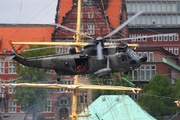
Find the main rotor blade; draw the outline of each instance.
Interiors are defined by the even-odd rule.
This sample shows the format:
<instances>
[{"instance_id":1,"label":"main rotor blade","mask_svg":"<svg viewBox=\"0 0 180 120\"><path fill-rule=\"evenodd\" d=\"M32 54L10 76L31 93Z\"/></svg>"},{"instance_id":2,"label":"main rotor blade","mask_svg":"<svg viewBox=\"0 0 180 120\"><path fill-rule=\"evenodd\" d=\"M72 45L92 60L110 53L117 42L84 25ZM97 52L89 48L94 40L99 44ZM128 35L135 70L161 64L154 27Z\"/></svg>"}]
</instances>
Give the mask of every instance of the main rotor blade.
<instances>
[{"instance_id":1,"label":"main rotor blade","mask_svg":"<svg viewBox=\"0 0 180 120\"><path fill-rule=\"evenodd\" d=\"M141 11L139 12L134 15L129 19L117 28L110 33L103 38L107 38L115 34L116 33L128 24L137 17L144 12Z\"/></svg>"},{"instance_id":2,"label":"main rotor blade","mask_svg":"<svg viewBox=\"0 0 180 120\"><path fill-rule=\"evenodd\" d=\"M62 46L85 46L89 43L85 42L87 43L83 42L11 42L12 45L48 45L51 46L49 45L59 46L57 45Z\"/></svg>"},{"instance_id":3,"label":"main rotor blade","mask_svg":"<svg viewBox=\"0 0 180 120\"><path fill-rule=\"evenodd\" d=\"M81 32L77 32L77 31L62 25L58 24L52 24L50 25L58 26L59 27L67 30L73 32L77 34L79 34L91 39L95 39Z\"/></svg>"},{"instance_id":4,"label":"main rotor blade","mask_svg":"<svg viewBox=\"0 0 180 120\"><path fill-rule=\"evenodd\" d=\"M165 36L176 35L178 33L172 33L168 34L160 34L156 35L142 36L129 38L115 39L107 40L113 42L119 41L123 41L136 39L145 38L150 38L154 37Z\"/></svg>"}]
</instances>

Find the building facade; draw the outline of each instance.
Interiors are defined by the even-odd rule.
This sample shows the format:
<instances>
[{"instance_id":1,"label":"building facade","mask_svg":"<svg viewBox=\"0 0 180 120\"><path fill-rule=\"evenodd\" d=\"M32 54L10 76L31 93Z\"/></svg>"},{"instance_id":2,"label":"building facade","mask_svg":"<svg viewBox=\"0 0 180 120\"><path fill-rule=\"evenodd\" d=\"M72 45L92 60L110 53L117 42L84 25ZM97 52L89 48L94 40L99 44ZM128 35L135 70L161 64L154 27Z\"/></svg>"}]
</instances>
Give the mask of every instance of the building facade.
<instances>
[{"instance_id":1,"label":"building facade","mask_svg":"<svg viewBox=\"0 0 180 120\"><path fill-rule=\"evenodd\" d=\"M153 60L154 66L156 73L159 73L167 76L171 79L172 83L174 83L178 80L180 76L178 75L179 71L178 69L174 70L177 72L175 72L167 67L165 63L161 60L162 64L163 65L160 65L159 60L165 56L169 59L173 59L175 66L179 67L179 52L180 48L179 41L179 37L180 31L179 33L180 25L179 21L180 17L180 0L130 0L126 0L126 2L128 18L132 16L134 14L139 11L143 11L143 14L141 15L135 20L128 25L129 35L129 37L133 39L132 40L131 42L140 44L139 45L139 47L143 46L144 47L149 47L156 48L157 51L157 47L161 48L163 49L160 50L165 52L160 54L160 53L151 49L150 51L140 51L142 52L137 51L137 53L141 56L142 56L144 52L149 58ZM147 66L143 67L143 65L136 71L144 71L144 73L148 73L149 69L146 69ZM145 38L145 36L149 36L152 35L159 35L161 36L149 38ZM171 53L171 54L172 55L166 56L167 52L164 51L165 50ZM161 35L164 34L168 34L170 33L175 33L172 35ZM147 82L151 79L147 79L143 82ZM143 81L140 77L138 80ZM139 74L139 76L143 76L143 72L142 75ZM132 74L132 79L134 79L133 75ZM150 62L149 60L148 62L144 64L146 64ZM153 76L149 77L152 78ZM158 63L157 60L159 61Z\"/></svg>"}]
</instances>

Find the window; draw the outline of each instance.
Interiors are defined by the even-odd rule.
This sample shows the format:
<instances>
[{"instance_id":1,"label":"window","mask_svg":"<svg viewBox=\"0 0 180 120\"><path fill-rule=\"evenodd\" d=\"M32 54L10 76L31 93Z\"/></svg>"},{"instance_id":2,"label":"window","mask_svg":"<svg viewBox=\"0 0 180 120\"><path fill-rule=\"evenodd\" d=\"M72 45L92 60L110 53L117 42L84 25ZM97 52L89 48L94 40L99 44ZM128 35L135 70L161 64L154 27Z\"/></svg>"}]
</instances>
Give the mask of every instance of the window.
<instances>
[{"instance_id":1,"label":"window","mask_svg":"<svg viewBox=\"0 0 180 120\"><path fill-rule=\"evenodd\" d=\"M180 48L176 47L174 49L174 54L177 55L179 54L179 49Z\"/></svg>"},{"instance_id":2,"label":"window","mask_svg":"<svg viewBox=\"0 0 180 120\"><path fill-rule=\"evenodd\" d=\"M156 73L156 67L153 65L141 65L140 70L140 80L143 81L149 81L153 76L154 78L154 76Z\"/></svg>"},{"instance_id":3,"label":"window","mask_svg":"<svg viewBox=\"0 0 180 120\"><path fill-rule=\"evenodd\" d=\"M142 57L142 52L138 52L138 56L141 57Z\"/></svg>"},{"instance_id":4,"label":"window","mask_svg":"<svg viewBox=\"0 0 180 120\"><path fill-rule=\"evenodd\" d=\"M141 39L141 35L137 35L137 41L139 41L140 43Z\"/></svg>"},{"instance_id":5,"label":"window","mask_svg":"<svg viewBox=\"0 0 180 120\"><path fill-rule=\"evenodd\" d=\"M149 52L149 62L153 62L154 60L154 53L153 52Z\"/></svg>"},{"instance_id":6,"label":"window","mask_svg":"<svg viewBox=\"0 0 180 120\"><path fill-rule=\"evenodd\" d=\"M173 48L171 46L169 49L169 52L173 53Z\"/></svg>"},{"instance_id":7,"label":"window","mask_svg":"<svg viewBox=\"0 0 180 120\"><path fill-rule=\"evenodd\" d=\"M131 76L133 81L137 81L138 79L138 69L136 69L131 72Z\"/></svg>"},{"instance_id":8,"label":"window","mask_svg":"<svg viewBox=\"0 0 180 120\"><path fill-rule=\"evenodd\" d=\"M47 112L51 112L51 100L49 99L47 99L46 103L47 103L45 107L44 106L44 111Z\"/></svg>"},{"instance_id":9,"label":"window","mask_svg":"<svg viewBox=\"0 0 180 120\"><path fill-rule=\"evenodd\" d=\"M4 74L4 61L2 60L0 60L0 74Z\"/></svg>"},{"instance_id":10,"label":"window","mask_svg":"<svg viewBox=\"0 0 180 120\"><path fill-rule=\"evenodd\" d=\"M11 61L11 62L8 63L9 69L9 74L16 74L15 63Z\"/></svg>"},{"instance_id":11,"label":"window","mask_svg":"<svg viewBox=\"0 0 180 120\"><path fill-rule=\"evenodd\" d=\"M87 24L88 26L88 32L90 35L94 35L94 24Z\"/></svg>"},{"instance_id":12,"label":"window","mask_svg":"<svg viewBox=\"0 0 180 120\"><path fill-rule=\"evenodd\" d=\"M164 41L168 41L168 38L167 40L168 36L166 35L164 35Z\"/></svg>"},{"instance_id":13,"label":"window","mask_svg":"<svg viewBox=\"0 0 180 120\"><path fill-rule=\"evenodd\" d=\"M157 41L157 36L154 36L153 39L153 41Z\"/></svg>"},{"instance_id":14,"label":"window","mask_svg":"<svg viewBox=\"0 0 180 120\"><path fill-rule=\"evenodd\" d=\"M63 52L62 47L58 47L60 48L56 48L56 53L63 53L62 50Z\"/></svg>"},{"instance_id":15,"label":"window","mask_svg":"<svg viewBox=\"0 0 180 120\"><path fill-rule=\"evenodd\" d=\"M11 86L8 87L8 92L11 93L15 92L14 91L14 88Z\"/></svg>"},{"instance_id":16,"label":"window","mask_svg":"<svg viewBox=\"0 0 180 120\"><path fill-rule=\"evenodd\" d=\"M4 93L4 88L0 86L0 93ZM2 80L0 80L0 84L3 84L5 82Z\"/></svg>"},{"instance_id":17,"label":"window","mask_svg":"<svg viewBox=\"0 0 180 120\"><path fill-rule=\"evenodd\" d=\"M93 12L89 12L88 14L88 18L93 18L93 14L94 16Z\"/></svg>"},{"instance_id":18,"label":"window","mask_svg":"<svg viewBox=\"0 0 180 120\"><path fill-rule=\"evenodd\" d=\"M178 34L175 34L174 37L174 41L178 41L179 39L179 38Z\"/></svg>"},{"instance_id":19,"label":"window","mask_svg":"<svg viewBox=\"0 0 180 120\"><path fill-rule=\"evenodd\" d=\"M147 41L147 37L146 36L148 35L145 34L143 35L142 36L142 41Z\"/></svg>"},{"instance_id":20,"label":"window","mask_svg":"<svg viewBox=\"0 0 180 120\"><path fill-rule=\"evenodd\" d=\"M5 112L4 105L4 101L1 101L0 104L0 113L4 113Z\"/></svg>"},{"instance_id":21,"label":"window","mask_svg":"<svg viewBox=\"0 0 180 120\"><path fill-rule=\"evenodd\" d=\"M169 37L169 41L173 41L173 35L170 35Z\"/></svg>"},{"instance_id":22,"label":"window","mask_svg":"<svg viewBox=\"0 0 180 120\"><path fill-rule=\"evenodd\" d=\"M87 103L87 95L80 95L79 98L79 102L82 103Z\"/></svg>"},{"instance_id":23,"label":"window","mask_svg":"<svg viewBox=\"0 0 180 120\"><path fill-rule=\"evenodd\" d=\"M132 34L132 39L133 37L132 41L136 41L136 37L135 39L136 35L137 34Z\"/></svg>"},{"instance_id":24,"label":"window","mask_svg":"<svg viewBox=\"0 0 180 120\"><path fill-rule=\"evenodd\" d=\"M8 109L9 113L15 113L16 111L16 106L15 101L11 100L9 100L8 105Z\"/></svg>"},{"instance_id":25,"label":"window","mask_svg":"<svg viewBox=\"0 0 180 120\"><path fill-rule=\"evenodd\" d=\"M158 41L162 41L162 36L158 36Z\"/></svg>"},{"instance_id":26,"label":"window","mask_svg":"<svg viewBox=\"0 0 180 120\"><path fill-rule=\"evenodd\" d=\"M67 99L63 98L61 99L60 100L60 105L68 105L68 103Z\"/></svg>"},{"instance_id":27,"label":"window","mask_svg":"<svg viewBox=\"0 0 180 120\"><path fill-rule=\"evenodd\" d=\"M140 80L145 80L145 67L141 65L140 68Z\"/></svg>"}]
</instances>

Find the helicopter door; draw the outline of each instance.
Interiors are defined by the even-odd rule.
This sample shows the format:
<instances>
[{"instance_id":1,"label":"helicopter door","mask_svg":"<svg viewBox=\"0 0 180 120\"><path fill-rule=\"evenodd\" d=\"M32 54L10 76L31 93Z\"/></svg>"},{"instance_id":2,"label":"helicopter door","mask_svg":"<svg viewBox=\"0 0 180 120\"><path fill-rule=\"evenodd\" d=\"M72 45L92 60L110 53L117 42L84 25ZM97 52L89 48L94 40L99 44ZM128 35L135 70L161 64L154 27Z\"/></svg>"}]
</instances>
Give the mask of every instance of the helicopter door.
<instances>
[{"instance_id":1,"label":"helicopter door","mask_svg":"<svg viewBox=\"0 0 180 120\"><path fill-rule=\"evenodd\" d=\"M82 72L86 70L88 70L88 58L86 57L79 57L81 58L76 58L75 61L76 66L76 70Z\"/></svg>"}]
</instances>

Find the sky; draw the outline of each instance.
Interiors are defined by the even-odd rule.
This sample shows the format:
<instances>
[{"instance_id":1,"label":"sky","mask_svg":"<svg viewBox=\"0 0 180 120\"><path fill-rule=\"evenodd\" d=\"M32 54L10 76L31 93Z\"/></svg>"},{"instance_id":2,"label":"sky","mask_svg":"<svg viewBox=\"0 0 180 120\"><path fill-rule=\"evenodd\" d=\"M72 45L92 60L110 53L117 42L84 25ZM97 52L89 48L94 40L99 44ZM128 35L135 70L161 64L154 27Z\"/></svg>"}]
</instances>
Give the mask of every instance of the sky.
<instances>
[{"instance_id":1,"label":"sky","mask_svg":"<svg viewBox=\"0 0 180 120\"><path fill-rule=\"evenodd\" d=\"M57 5L57 1L59 0L0 0L0 24L50 24L55 23L55 17Z\"/></svg>"}]
</instances>

